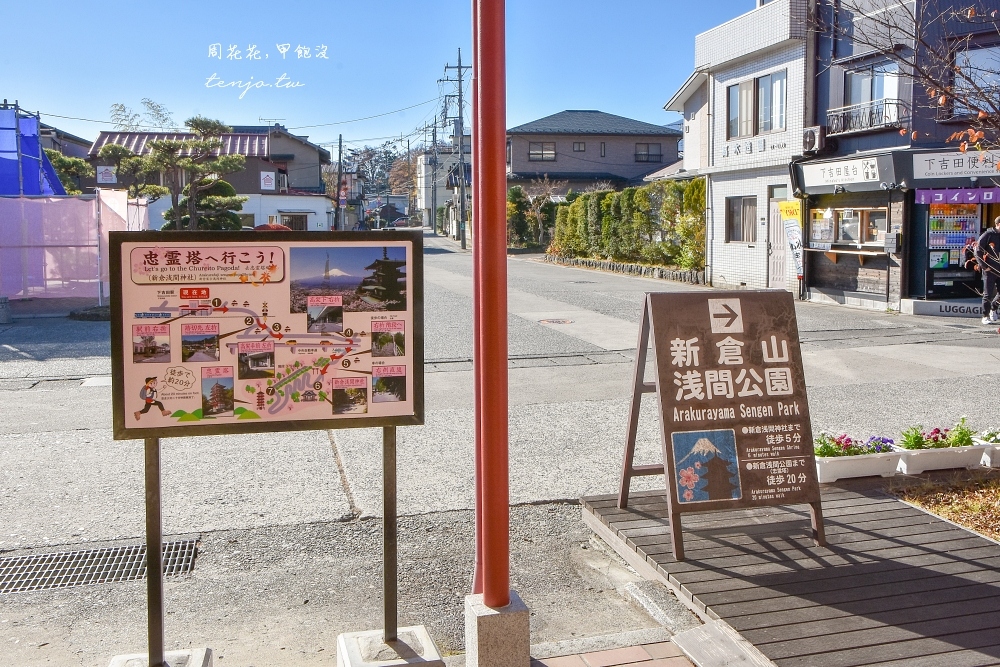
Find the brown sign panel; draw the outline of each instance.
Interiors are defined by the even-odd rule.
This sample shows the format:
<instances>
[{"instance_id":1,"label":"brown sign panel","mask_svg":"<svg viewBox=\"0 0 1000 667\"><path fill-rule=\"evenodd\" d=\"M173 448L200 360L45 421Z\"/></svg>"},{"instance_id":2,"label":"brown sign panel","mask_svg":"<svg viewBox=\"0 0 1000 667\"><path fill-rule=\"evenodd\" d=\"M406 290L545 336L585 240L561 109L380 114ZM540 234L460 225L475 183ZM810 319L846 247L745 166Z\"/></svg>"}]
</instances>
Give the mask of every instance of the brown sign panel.
<instances>
[{"instance_id":1,"label":"brown sign panel","mask_svg":"<svg viewBox=\"0 0 1000 667\"><path fill-rule=\"evenodd\" d=\"M673 513L772 505L819 502L819 495L806 391L792 294L782 291L741 291L702 293L649 293L648 302L657 374L656 384L663 432L664 466Z\"/></svg>"}]
</instances>

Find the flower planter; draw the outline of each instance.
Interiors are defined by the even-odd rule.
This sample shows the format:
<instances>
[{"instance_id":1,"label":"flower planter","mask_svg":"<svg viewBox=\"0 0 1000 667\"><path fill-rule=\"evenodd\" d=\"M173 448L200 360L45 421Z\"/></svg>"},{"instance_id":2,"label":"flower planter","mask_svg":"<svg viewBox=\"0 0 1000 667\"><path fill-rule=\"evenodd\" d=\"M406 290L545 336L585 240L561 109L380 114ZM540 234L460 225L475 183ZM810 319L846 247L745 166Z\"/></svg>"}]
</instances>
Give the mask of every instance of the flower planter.
<instances>
[{"instance_id":1,"label":"flower planter","mask_svg":"<svg viewBox=\"0 0 1000 667\"><path fill-rule=\"evenodd\" d=\"M975 438L975 442L984 445L984 454L982 460L982 465L986 467L1000 468L1000 444L986 442Z\"/></svg>"},{"instance_id":2,"label":"flower planter","mask_svg":"<svg viewBox=\"0 0 1000 667\"><path fill-rule=\"evenodd\" d=\"M843 478L850 478L880 475L885 478L896 474L898 464L901 457L900 451L887 453L865 454L852 456L816 457L817 475L819 483L831 483Z\"/></svg>"},{"instance_id":3,"label":"flower planter","mask_svg":"<svg viewBox=\"0 0 1000 667\"><path fill-rule=\"evenodd\" d=\"M901 457L899 462L898 471L904 474L919 474L928 470L934 470L956 468L964 468L971 469L980 467L987 445L981 444L976 444L971 446L923 449L912 450L900 448Z\"/></svg>"}]
</instances>

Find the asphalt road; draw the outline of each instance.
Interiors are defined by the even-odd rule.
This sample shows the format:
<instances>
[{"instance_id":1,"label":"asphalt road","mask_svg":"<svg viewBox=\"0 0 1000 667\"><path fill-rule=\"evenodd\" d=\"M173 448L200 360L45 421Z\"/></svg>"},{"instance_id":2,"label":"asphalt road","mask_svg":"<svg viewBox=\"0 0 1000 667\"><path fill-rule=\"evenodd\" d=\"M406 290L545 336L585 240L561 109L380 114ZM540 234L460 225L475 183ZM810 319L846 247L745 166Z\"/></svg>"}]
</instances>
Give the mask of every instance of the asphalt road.
<instances>
[{"instance_id":1,"label":"asphalt road","mask_svg":"<svg viewBox=\"0 0 1000 667\"><path fill-rule=\"evenodd\" d=\"M163 441L164 527L168 537L201 536L201 549L192 574L167 580L167 647L210 646L222 654L221 665L332 664L337 633L380 627L381 435L376 429L171 439ZM510 428L513 582L532 611L532 642L539 643L653 627L656 623L619 593L634 576L591 540L579 519L577 497L614 491L619 474L637 327L644 292L705 288L554 266L528 255L509 259ZM140 542L143 523L142 450L140 442L115 442L110 435L109 325L56 318L0 324L0 558ZM399 429L400 623L424 623L446 653L462 651L463 601L471 577L472 513L471 257L448 240L426 236L426 426ZM923 318L801 303L797 308L814 429L895 436L909 424L949 425L965 414L975 429L1000 424L989 391L1000 375L1000 335L974 320ZM0 596L0 665L105 665L114 654L141 651L144 646L144 585L138 581ZM650 402L644 408L637 459L653 463L660 452L656 418ZM656 484L647 477L636 488Z\"/></svg>"}]
</instances>

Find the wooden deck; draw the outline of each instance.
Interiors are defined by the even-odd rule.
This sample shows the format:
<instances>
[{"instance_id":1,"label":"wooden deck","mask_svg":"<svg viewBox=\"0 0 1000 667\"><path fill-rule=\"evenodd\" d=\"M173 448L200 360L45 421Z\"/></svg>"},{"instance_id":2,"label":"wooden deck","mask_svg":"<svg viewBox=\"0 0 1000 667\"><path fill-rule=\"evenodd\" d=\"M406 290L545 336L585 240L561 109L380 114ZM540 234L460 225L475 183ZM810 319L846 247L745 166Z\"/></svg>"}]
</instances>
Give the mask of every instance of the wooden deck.
<instances>
[{"instance_id":1,"label":"wooden deck","mask_svg":"<svg viewBox=\"0 0 1000 667\"><path fill-rule=\"evenodd\" d=\"M633 492L628 510L618 510L614 495L582 498L584 520L643 575L665 582L706 619L723 619L779 667L976 667L1000 664L1000 545L894 499L876 488L845 484L823 487L822 498L828 547L816 547L810 539L808 505L684 515L683 520L686 560L678 563L671 555L667 506L661 492Z\"/></svg>"}]
</instances>

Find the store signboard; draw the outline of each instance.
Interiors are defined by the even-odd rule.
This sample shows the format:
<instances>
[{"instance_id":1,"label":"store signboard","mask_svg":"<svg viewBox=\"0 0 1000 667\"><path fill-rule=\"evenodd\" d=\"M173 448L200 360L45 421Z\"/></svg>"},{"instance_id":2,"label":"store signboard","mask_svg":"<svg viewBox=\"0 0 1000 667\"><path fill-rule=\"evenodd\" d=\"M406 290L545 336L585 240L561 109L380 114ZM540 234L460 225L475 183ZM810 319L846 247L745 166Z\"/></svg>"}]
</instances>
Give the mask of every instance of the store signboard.
<instances>
[{"instance_id":1,"label":"store signboard","mask_svg":"<svg viewBox=\"0 0 1000 667\"><path fill-rule=\"evenodd\" d=\"M276 187L276 172L260 172L260 189L267 191L274 191Z\"/></svg>"},{"instance_id":2,"label":"store signboard","mask_svg":"<svg viewBox=\"0 0 1000 667\"><path fill-rule=\"evenodd\" d=\"M846 159L821 163L805 163L801 165L803 183L806 188L821 186L864 182L879 181L879 167L877 158Z\"/></svg>"},{"instance_id":3,"label":"store signboard","mask_svg":"<svg viewBox=\"0 0 1000 667\"><path fill-rule=\"evenodd\" d=\"M113 166L98 166L95 168L96 182L99 184L117 184L116 172L116 168Z\"/></svg>"},{"instance_id":4,"label":"store signboard","mask_svg":"<svg viewBox=\"0 0 1000 667\"><path fill-rule=\"evenodd\" d=\"M797 201L787 201L778 203L780 213L783 223L791 254L795 265L797 276L800 280L803 276L803 242L801 212L801 202Z\"/></svg>"},{"instance_id":5,"label":"store signboard","mask_svg":"<svg viewBox=\"0 0 1000 667\"><path fill-rule=\"evenodd\" d=\"M423 423L422 251L420 234L402 231L373 233L266 232L215 232L111 233L114 438L118 439L415 424Z\"/></svg>"},{"instance_id":6,"label":"store signboard","mask_svg":"<svg viewBox=\"0 0 1000 667\"><path fill-rule=\"evenodd\" d=\"M996 177L998 173L998 164L1000 164L1000 151L977 151L972 150L965 152L956 151L952 152L920 153L912 155L913 174L914 180L968 177Z\"/></svg>"}]
</instances>

